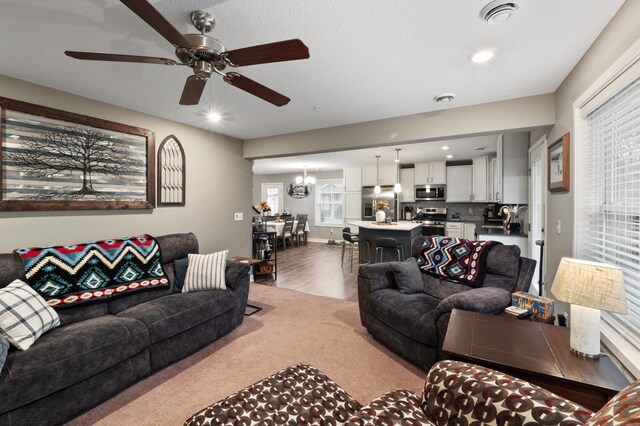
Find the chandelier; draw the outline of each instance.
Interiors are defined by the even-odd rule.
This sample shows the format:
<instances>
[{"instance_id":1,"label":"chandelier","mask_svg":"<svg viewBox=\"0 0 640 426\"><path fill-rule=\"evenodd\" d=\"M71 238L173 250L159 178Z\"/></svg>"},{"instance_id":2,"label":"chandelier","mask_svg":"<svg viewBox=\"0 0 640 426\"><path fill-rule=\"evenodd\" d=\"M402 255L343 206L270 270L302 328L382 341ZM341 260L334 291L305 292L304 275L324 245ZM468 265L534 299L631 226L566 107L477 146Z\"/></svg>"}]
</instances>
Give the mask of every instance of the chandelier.
<instances>
[{"instance_id":1,"label":"chandelier","mask_svg":"<svg viewBox=\"0 0 640 426\"><path fill-rule=\"evenodd\" d=\"M303 184L304 186L312 185L316 183L316 178L312 176L308 176L307 173L306 166L303 171L303 176L297 176L295 179L295 183L299 185Z\"/></svg>"}]
</instances>

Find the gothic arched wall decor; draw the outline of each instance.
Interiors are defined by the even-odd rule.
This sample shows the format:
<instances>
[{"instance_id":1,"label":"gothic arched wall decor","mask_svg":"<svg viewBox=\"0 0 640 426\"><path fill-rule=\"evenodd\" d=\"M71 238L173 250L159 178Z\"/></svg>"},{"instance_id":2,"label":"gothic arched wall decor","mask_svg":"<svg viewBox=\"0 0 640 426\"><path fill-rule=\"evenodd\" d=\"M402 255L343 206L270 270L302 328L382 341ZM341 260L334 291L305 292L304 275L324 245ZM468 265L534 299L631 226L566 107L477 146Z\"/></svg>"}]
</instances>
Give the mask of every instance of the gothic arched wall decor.
<instances>
[{"instance_id":1,"label":"gothic arched wall decor","mask_svg":"<svg viewBox=\"0 0 640 426\"><path fill-rule=\"evenodd\" d=\"M184 206L186 195L186 157L182 146L177 138L173 135L169 135L162 142L159 147L157 165L157 180L158 206Z\"/></svg>"}]
</instances>

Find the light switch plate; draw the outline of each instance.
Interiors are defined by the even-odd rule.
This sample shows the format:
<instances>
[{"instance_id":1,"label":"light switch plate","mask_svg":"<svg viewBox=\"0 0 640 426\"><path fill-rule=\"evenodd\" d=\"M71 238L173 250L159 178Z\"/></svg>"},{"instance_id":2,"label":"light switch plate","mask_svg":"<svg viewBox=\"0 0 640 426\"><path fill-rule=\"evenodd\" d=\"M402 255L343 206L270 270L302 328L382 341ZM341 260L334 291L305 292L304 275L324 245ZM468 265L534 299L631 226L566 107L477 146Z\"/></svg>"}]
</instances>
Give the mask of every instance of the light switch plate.
<instances>
[{"instance_id":1,"label":"light switch plate","mask_svg":"<svg viewBox=\"0 0 640 426\"><path fill-rule=\"evenodd\" d=\"M242 221L243 219L243 213L241 212L235 212L234 215L234 220L237 221Z\"/></svg>"}]
</instances>

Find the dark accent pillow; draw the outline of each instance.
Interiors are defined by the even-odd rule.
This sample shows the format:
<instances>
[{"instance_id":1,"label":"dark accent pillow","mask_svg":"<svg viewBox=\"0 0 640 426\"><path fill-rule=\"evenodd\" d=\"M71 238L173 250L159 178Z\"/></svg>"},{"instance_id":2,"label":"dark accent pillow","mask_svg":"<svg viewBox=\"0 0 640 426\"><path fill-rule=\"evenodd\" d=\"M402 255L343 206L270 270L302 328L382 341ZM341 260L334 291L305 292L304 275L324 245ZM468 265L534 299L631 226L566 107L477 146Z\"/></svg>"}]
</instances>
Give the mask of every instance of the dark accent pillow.
<instances>
[{"instance_id":1,"label":"dark accent pillow","mask_svg":"<svg viewBox=\"0 0 640 426\"><path fill-rule=\"evenodd\" d=\"M1 371L4 365L10 345L8 341L4 336L0 334L0 371Z\"/></svg>"},{"instance_id":2,"label":"dark accent pillow","mask_svg":"<svg viewBox=\"0 0 640 426\"><path fill-rule=\"evenodd\" d=\"M175 277L173 285L170 293L181 293L184 283L189 262L188 261L188 257L183 257L185 258L178 259L174 261L174 265Z\"/></svg>"},{"instance_id":3,"label":"dark accent pillow","mask_svg":"<svg viewBox=\"0 0 640 426\"><path fill-rule=\"evenodd\" d=\"M390 266L394 274L396 283L400 292L404 294L409 294L418 293L423 291L423 283L421 273L415 258L410 258L402 262L391 262Z\"/></svg>"}]
</instances>

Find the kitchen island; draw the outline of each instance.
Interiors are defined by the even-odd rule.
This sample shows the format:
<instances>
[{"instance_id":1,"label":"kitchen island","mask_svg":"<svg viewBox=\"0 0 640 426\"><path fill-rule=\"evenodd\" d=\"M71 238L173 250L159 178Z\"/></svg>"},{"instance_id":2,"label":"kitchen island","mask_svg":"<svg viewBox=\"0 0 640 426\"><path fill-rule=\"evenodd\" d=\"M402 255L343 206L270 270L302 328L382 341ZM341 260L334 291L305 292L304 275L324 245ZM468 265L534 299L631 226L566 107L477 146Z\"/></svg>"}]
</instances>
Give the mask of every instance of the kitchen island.
<instances>
[{"instance_id":1,"label":"kitchen island","mask_svg":"<svg viewBox=\"0 0 640 426\"><path fill-rule=\"evenodd\" d=\"M375 242L377 238L394 238L403 246L405 259L411 257L411 247L414 240L421 232L422 224L408 221L393 222L392 224L378 224L375 222L354 220L347 222L347 225L359 227L359 237L362 242L360 246L360 263L366 262L370 259L373 263L375 259L376 244ZM383 261L388 261L397 260L397 256L393 250L384 250L384 254ZM367 246L365 240L369 242L370 253L368 258L366 252Z\"/></svg>"}]
</instances>

